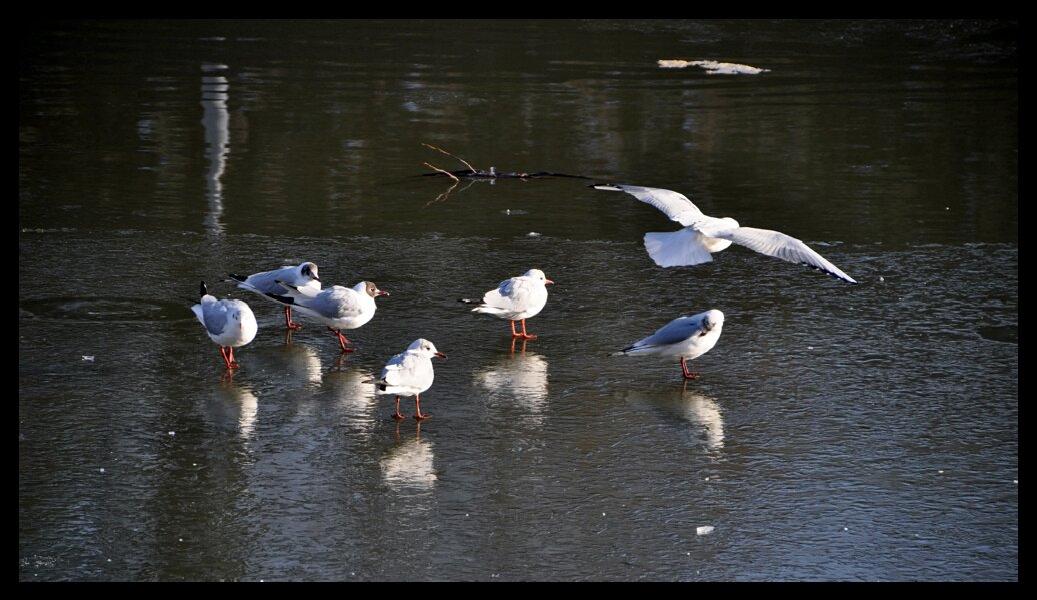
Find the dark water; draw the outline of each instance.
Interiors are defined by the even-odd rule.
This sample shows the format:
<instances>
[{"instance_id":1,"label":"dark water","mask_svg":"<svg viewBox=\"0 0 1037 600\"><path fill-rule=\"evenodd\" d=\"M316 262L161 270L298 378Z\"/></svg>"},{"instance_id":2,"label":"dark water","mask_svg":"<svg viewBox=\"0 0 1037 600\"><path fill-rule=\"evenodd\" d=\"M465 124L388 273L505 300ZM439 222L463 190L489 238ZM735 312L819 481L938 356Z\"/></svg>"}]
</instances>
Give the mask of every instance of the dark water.
<instances>
[{"instance_id":1,"label":"dark water","mask_svg":"<svg viewBox=\"0 0 1037 600\"><path fill-rule=\"evenodd\" d=\"M24 580L1009 580L1018 579L1018 25L999 22L431 22L123 22L58 24L24 31L19 54L19 579ZM442 146L481 168L569 173L680 190L707 213L799 236L861 283L856 287L734 246L698 268L656 268L640 245L643 233L677 228L653 208L571 179L461 183L413 174L463 165L420 144ZM311 322L286 345L278 307L220 281L226 273L254 271L313 259L327 284L373 280L389 291L372 323L352 333L361 350L342 361L329 333ZM722 309L728 318L717 348L693 363L703 378L683 384L675 362L606 356L680 314ZM390 402L361 382L418 336L448 354L422 404L434 417L421 425L392 422ZM511 350L506 322L470 313L456 303L534 266L555 280L547 308L528 325L541 338ZM246 299L260 319L259 336L237 354L243 368L228 381L216 349L187 308L201 278L219 295ZM658 68L660 58L727 60L772 69L752 77Z\"/></svg>"}]
</instances>

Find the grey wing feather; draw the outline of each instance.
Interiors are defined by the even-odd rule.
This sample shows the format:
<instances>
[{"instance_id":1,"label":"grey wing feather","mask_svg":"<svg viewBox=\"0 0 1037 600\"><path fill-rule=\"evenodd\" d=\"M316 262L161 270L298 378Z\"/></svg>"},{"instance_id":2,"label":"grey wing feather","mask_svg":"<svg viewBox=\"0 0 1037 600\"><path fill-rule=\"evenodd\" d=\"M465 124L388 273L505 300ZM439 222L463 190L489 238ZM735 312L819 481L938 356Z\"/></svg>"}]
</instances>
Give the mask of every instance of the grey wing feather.
<instances>
[{"instance_id":1,"label":"grey wing feather","mask_svg":"<svg viewBox=\"0 0 1037 600\"><path fill-rule=\"evenodd\" d=\"M689 226L704 216L701 210L696 207L689 199L680 193L664 189L620 184L612 186L598 186L597 189L617 189L633 196L639 200L653 206L665 214L672 220L685 226Z\"/></svg>"},{"instance_id":2,"label":"grey wing feather","mask_svg":"<svg viewBox=\"0 0 1037 600\"><path fill-rule=\"evenodd\" d=\"M407 363L408 353L404 352L393 356L386 364L381 373L381 380L390 385L398 385L402 383L403 373L408 367Z\"/></svg>"},{"instance_id":3,"label":"grey wing feather","mask_svg":"<svg viewBox=\"0 0 1037 600\"><path fill-rule=\"evenodd\" d=\"M277 282L280 280L289 280L292 276L293 267L286 267L281 269L258 273L249 276L242 284L245 286L249 286L263 293L272 293L280 295L286 295L287 289Z\"/></svg>"},{"instance_id":4,"label":"grey wing feather","mask_svg":"<svg viewBox=\"0 0 1037 600\"><path fill-rule=\"evenodd\" d=\"M694 316L677 318L661 328L652 335L635 343L631 348L640 348L654 346L666 346L679 343L705 331L703 314Z\"/></svg>"},{"instance_id":5,"label":"grey wing feather","mask_svg":"<svg viewBox=\"0 0 1037 600\"><path fill-rule=\"evenodd\" d=\"M517 282L518 278L510 278L499 283L497 290L501 296L508 297L512 295L515 290L515 285Z\"/></svg>"},{"instance_id":6,"label":"grey wing feather","mask_svg":"<svg viewBox=\"0 0 1037 600\"><path fill-rule=\"evenodd\" d=\"M823 257L800 240L776 231L746 227L739 227L725 232L721 232L716 236L749 248L760 253L798 264L805 264L835 277L851 283L858 283L829 261Z\"/></svg>"},{"instance_id":7,"label":"grey wing feather","mask_svg":"<svg viewBox=\"0 0 1037 600\"><path fill-rule=\"evenodd\" d=\"M213 335L220 335L225 329L228 318L228 310L223 304L216 302L202 305L202 312L206 329Z\"/></svg>"},{"instance_id":8,"label":"grey wing feather","mask_svg":"<svg viewBox=\"0 0 1037 600\"><path fill-rule=\"evenodd\" d=\"M361 310L354 291L340 286L333 286L312 297L298 295L294 297L295 305L308 309L326 318L337 319L359 314Z\"/></svg>"}]
</instances>

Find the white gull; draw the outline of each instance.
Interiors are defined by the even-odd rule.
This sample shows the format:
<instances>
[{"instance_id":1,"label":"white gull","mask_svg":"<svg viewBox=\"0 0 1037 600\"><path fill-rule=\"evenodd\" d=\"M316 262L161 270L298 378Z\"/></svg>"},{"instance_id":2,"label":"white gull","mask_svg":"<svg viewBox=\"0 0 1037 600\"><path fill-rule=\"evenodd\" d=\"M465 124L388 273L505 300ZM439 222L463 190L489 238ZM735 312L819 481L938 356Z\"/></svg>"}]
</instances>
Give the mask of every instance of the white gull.
<instances>
[{"instance_id":1,"label":"white gull","mask_svg":"<svg viewBox=\"0 0 1037 600\"><path fill-rule=\"evenodd\" d=\"M271 301L284 305L285 325L288 329L297 330L302 326L291 320L291 305L283 302L277 298L289 295L289 289L279 282L285 282L294 286L298 293L309 296L313 296L320 292L321 288L317 265L312 262L304 262L297 266L288 266L273 270L255 273L246 277L230 273L230 277L239 283L238 287L257 293Z\"/></svg>"},{"instance_id":2,"label":"white gull","mask_svg":"<svg viewBox=\"0 0 1037 600\"><path fill-rule=\"evenodd\" d=\"M436 357L445 359L446 355L438 351L432 342L424 339L417 339L409 345L405 351L392 357L384 367L378 380L371 380L376 386L376 393L382 395L396 395L396 408L392 418L399 420L403 419L399 406L401 396L414 396L416 404L415 419L420 421L431 416L420 411L420 394L431 388L434 378L434 371L431 358Z\"/></svg>"},{"instance_id":3,"label":"white gull","mask_svg":"<svg viewBox=\"0 0 1037 600\"><path fill-rule=\"evenodd\" d=\"M661 233L655 232L645 234L644 243L649 255L661 267L695 265L712 261L711 254L725 249L733 242L763 254L791 262L806 265L839 279L856 284L856 281L800 240L776 231L741 226L733 217L717 218L704 215L686 196L670 190L621 184L591 186L595 189L626 192L641 201L653 206L685 227L679 231Z\"/></svg>"},{"instance_id":4,"label":"white gull","mask_svg":"<svg viewBox=\"0 0 1037 600\"><path fill-rule=\"evenodd\" d=\"M363 281L350 288L336 285L326 288L313 296L307 295L294 285L284 281L278 282L290 289L288 295L266 294L278 301L295 308L302 314L313 318L326 325L338 339L342 352L353 352L356 348L348 347L346 343L352 343L340 331L344 329L350 330L359 328L371 320L376 312L375 298L379 296L389 296L388 292L379 289L375 283L368 281Z\"/></svg>"},{"instance_id":5,"label":"white gull","mask_svg":"<svg viewBox=\"0 0 1037 600\"><path fill-rule=\"evenodd\" d=\"M480 304L471 312L488 314L511 321L511 336L526 339L536 339L537 335L527 334L525 320L539 314L545 307L548 295L546 285L554 283L539 269L531 269L521 276L513 277L501 282L498 287L485 293L481 302L471 299L463 298L459 301L470 304ZM515 321L521 321L523 331L519 334L515 328Z\"/></svg>"},{"instance_id":6,"label":"white gull","mask_svg":"<svg viewBox=\"0 0 1037 600\"><path fill-rule=\"evenodd\" d=\"M720 337L724 320L723 312L714 309L691 316L684 316L673 320L650 336L640 340L619 352L613 353L612 356L640 355L655 355L667 357L678 357L684 379L697 379L699 374L690 372L686 364L686 360L692 360L704 354L713 348Z\"/></svg>"},{"instance_id":7,"label":"white gull","mask_svg":"<svg viewBox=\"0 0 1037 600\"><path fill-rule=\"evenodd\" d=\"M198 319L204 326L209 337L220 346L220 353L228 369L235 369L240 367L234 358L233 349L251 343L259 329L254 314L245 302L235 299L218 299L208 293L203 281L200 287L200 302L190 307Z\"/></svg>"}]
</instances>

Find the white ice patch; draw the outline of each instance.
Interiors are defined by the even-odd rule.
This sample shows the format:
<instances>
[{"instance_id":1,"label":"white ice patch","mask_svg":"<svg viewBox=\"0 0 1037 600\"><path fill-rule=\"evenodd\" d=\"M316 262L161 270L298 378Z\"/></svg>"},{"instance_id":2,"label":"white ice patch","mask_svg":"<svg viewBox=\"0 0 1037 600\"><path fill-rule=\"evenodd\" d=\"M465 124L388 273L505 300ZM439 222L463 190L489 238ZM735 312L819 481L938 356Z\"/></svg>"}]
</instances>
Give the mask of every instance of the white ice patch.
<instances>
[{"instance_id":1,"label":"white ice patch","mask_svg":"<svg viewBox=\"0 0 1037 600\"><path fill-rule=\"evenodd\" d=\"M769 72L771 69L764 69L742 64L721 62L709 60L689 61L677 59L662 59L657 61L660 68L685 68L689 66L697 66L703 68L709 74L758 74L762 72Z\"/></svg>"}]
</instances>

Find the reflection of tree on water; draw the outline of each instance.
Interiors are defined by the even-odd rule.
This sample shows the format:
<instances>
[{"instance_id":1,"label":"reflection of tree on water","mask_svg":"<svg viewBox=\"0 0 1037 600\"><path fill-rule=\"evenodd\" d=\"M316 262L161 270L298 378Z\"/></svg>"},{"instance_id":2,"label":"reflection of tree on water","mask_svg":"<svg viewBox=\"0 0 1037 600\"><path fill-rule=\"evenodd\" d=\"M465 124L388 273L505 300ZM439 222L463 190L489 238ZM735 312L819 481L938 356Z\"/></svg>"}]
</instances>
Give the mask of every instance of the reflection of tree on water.
<instances>
[{"instance_id":1,"label":"reflection of tree on water","mask_svg":"<svg viewBox=\"0 0 1037 600\"><path fill-rule=\"evenodd\" d=\"M228 143L229 139L227 102L229 86L226 78L220 75L205 75L202 79L202 89L203 123L206 147L205 156L209 163L209 168L206 175L206 192L209 208L205 221L206 228L213 236L222 236L224 227L220 220L223 211L221 178L225 169L226 157L229 152ZM202 71L209 73L226 69L227 65L209 64L202 64Z\"/></svg>"},{"instance_id":2,"label":"reflection of tree on water","mask_svg":"<svg viewBox=\"0 0 1037 600\"><path fill-rule=\"evenodd\" d=\"M414 437L398 444L387 452L381 460L382 479L392 488L397 491L407 489L432 490L437 478L433 468L433 456L432 445L429 441L420 439L420 423L417 429ZM396 431L399 435L399 424Z\"/></svg>"},{"instance_id":3,"label":"reflection of tree on water","mask_svg":"<svg viewBox=\"0 0 1037 600\"><path fill-rule=\"evenodd\" d=\"M530 417L538 423L542 420L548 397L548 363L544 357L538 354L525 352L525 341L519 354L512 353L475 374L474 379L475 386L489 390L494 398L502 396L514 399L524 406L530 413Z\"/></svg>"}]
</instances>

